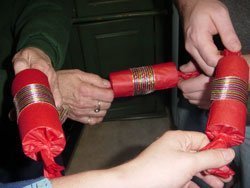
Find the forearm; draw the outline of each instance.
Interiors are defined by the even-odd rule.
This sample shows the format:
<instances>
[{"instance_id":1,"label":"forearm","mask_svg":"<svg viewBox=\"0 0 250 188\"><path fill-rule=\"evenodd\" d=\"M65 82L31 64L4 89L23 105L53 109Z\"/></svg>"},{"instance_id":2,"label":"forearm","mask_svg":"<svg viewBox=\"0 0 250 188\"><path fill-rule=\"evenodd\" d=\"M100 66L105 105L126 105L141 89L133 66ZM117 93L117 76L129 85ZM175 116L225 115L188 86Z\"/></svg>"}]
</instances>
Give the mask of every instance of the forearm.
<instances>
[{"instance_id":1,"label":"forearm","mask_svg":"<svg viewBox=\"0 0 250 188\"><path fill-rule=\"evenodd\" d=\"M154 176L148 177L149 173L151 176L150 169L151 169L150 165L146 164L147 160L146 161L140 156L128 162L113 168L108 169L104 170L96 170L85 172L80 173L59 178L51 180L52 188L92 188L131 188L142 188L149 187L147 188L155 187L154 184L158 184L160 183L154 180L159 174L155 173L154 172ZM165 179L168 183L172 182L166 178ZM147 169L143 168L146 166L150 168ZM168 185L165 182L164 185Z\"/></svg>"},{"instance_id":2,"label":"forearm","mask_svg":"<svg viewBox=\"0 0 250 188\"><path fill-rule=\"evenodd\" d=\"M55 179L51 180L52 184L52 188L100 188L144 188L169 187L173 188L180 187L179 184L185 184L182 182L177 182L181 179L172 177L172 171L170 171L168 167L166 168L167 165L162 166L158 160L159 160L157 153L152 155L151 150L145 150L143 155L142 153L134 159L126 163L116 167L110 169L104 170L97 170L76 174Z\"/></svg>"},{"instance_id":3,"label":"forearm","mask_svg":"<svg viewBox=\"0 0 250 188\"><path fill-rule=\"evenodd\" d=\"M118 188L123 188L130 187L126 184L130 181L127 180L126 174L125 176L118 168L112 168L114 169L102 170L97 170L86 172L84 172L59 178L53 179L51 180L53 188L91 188Z\"/></svg>"}]
</instances>

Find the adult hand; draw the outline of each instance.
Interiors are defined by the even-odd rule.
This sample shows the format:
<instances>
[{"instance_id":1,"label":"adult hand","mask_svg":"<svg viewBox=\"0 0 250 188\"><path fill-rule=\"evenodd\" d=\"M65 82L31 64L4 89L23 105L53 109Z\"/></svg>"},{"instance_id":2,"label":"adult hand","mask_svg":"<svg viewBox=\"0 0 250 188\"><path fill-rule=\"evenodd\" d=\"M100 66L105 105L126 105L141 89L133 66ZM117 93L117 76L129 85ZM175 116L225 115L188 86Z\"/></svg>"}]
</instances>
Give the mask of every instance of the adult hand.
<instances>
[{"instance_id":1,"label":"adult hand","mask_svg":"<svg viewBox=\"0 0 250 188\"><path fill-rule=\"evenodd\" d=\"M195 105L202 109L209 109L211 103L210 99L211 95L211 83L212 77L209 77L203 74L201 74L201 75L195 78L191 78L187 80L180 80L178 83L178 88L182 91L183 95L190 103ZM197 70L195 65L191 60L190 62L181 66L180 69L183 72L188 73ZM250 63L250 54L245 54L243 56L247 62L249 65Z\"/></svg>"},{"instance_id":2,"label":"adult hand","mask_svg":"<svg viewBox=\"0 0 250 188\"><path fill-rule=\"evenodd\" d=\"M185 45L186 49L192 56L206 75L210 76L214 73L214 68L221 57L220 53L215 44L212 36L219 34L220 37L225 48L231 51L241 51L241 45L233 27L228 11L226 7L221 1L217 0L177 0L179 4L178 5L181 14L183 18L185 39Z\"/></svg>"},{"instance_id":3,"label":"adult hand","mask_svg":"<svg viewBox=\"0 0 250 188\"><path fill-rule=\"evenodd\" d=\"M113 100L114 96L109 81L102 78L97 75L91 73L87 73L76 69L74 70L65 70L57 71L57 74L59 82L59 87L62 94L63 100L63 104L68 110L68 117L73 120L86 124L93 125L101 122L106 114L108 109L109 109ZM101 110L94 111L99 108Z\"/></svg>"},{"instance_id":4,"label":"adult hand","mask_svg":"<svg viewBox=\"0 0 250 188\"><path fill-rule=\"evenodd\" d=\"M182 92L183 96L192 104L196 105L200 108L205 109L209 109L210 105L211 87L211 82L210 84L211 78L203 74L200 74L198 77L192 78L185 80L180 80L178 83L178 87ZM186 73L190 72L195 71L197 70L195 66L195 64L190 61L190 62L186 64L181 66L180 69L182 72Z\"/></svg>"},{"instance_id":5,"label":"adult hand","mask_svg":"<svg viewBox=\"0 0 250 188\"><path fill-rule=\"evenodd\" d=\"M51 63L51 61L49 57L41 50L37 48L32 47L28 47L23 49L16 53L12 60L15 73L16 74L26 69L37 69L41 71L45 74L47 75L50 86L51 91L54 97L56 106L58 107L61 106L62 98L59 90L57 76L55 71Z\"/></svg>"},{"instance_id":6,"label":"adult hand","mask_svg":"<svg viewBox=\"0 0 250 188\"><path fill-rule=\"evenodd\" d=\"M173 188L178 187L194 187L195 183L190 180L196 175L200 177L212 187L223 187L224 183L221 179L211 175L204 176L199 173L207 169L221 167L232 161L235 155L232 149L224 149L210 150L199 152L199 150L209 143L209 141L205 134L197 132L169 131L150 146L134 160L126 165L124 167L130 175L132 179L130 182L134 182L131 187L153 187L169 187ZM232 178L223 181L230 181Z\"/></svg>"},{"instance_id":7,"label":"adult hand","mask_svg":"<svg viewBox=\"0 0 250 188\"><path fill-rule=\"evenodd\" d=\"M192 177L196 175L200 177L212 187L217 188L222 188L225 182L232 179L223 180L211 175L204 176L199 172L212 168L217 168L225 165L232 161L235 155L233 149L224 149L208 150L199 152L199 150L209 143L209 141L205 134L197 132L169 131L152 144L136 158L120 166L105 170L96 170L63 177L61 178L52 179L52 185L56 188L58 187L63 188L69 187L74 188L74 187L109 188L129 188L127 187L136 188L160 188L169 187L173 188L188 187L198 187L195 183L191 182Z\"/></svg>"}]
</instances>

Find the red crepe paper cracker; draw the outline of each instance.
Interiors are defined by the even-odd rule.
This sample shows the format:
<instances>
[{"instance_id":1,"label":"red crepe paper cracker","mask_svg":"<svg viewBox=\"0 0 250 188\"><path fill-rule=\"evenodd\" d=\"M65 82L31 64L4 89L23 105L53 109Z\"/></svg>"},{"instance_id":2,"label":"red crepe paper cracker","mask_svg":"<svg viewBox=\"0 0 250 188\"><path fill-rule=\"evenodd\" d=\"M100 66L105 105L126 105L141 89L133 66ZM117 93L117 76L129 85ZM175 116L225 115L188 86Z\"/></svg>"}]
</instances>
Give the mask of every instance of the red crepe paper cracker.
<instances>
[{"instance_id":1,"label":"red crepe paper cracker","mask_svg":"<svg viewBox=\"0 0 250 188\"><path fill-rule=\"evenodd\" d=\"M139 67L110 73L109 77L115 97L125 97L138 95L151 93L156 90L161 90L176 87L179 79L187 79L198 76L199 74L198 72L184 73L177 70L175 64L171 62L163 63L150 66Z\"/></svg>"},{"instance_id":2,"label":"red crepe paper cracker","mask_svg":"<svg viewBox=\"0 0 250 188\"><path fill-rule=\"evenodd\" d=\"M54 157L58 156L62 152L64 148L66 143L58 113L54 103L53 97L49 85L48 80L46 75L40 71L35 69L28 69L23 71L22 71L16 75L12 85L12 93L14 97L14 102L16 107L17 115L17 121L18 125L24 153L29 157L34 160L42 160L44 164L44 176L50 178L58 177L61 176L61 172L64 168L60 166L54 161Z\"/></svg>"},{"instance_id":3,"label":"red crepe paper cracker","mask_svg":"<svg viewBox=\"0 0 250 188\"><path fill-rule=\"evenodd\" d=\"M211 99L212 101L209 114L208 121L206 127L206 133L208 137L211 141L203 150L209 149L222 148L227 148L239 145L244 142L245 134L245 130L247 110L246 104L247 100L247 93L249 74L249 68L247 62L242 58L240 53L235 53L227 51L224 51L224 56L219 61L215 71L215 77L212 83L212 92ZM217 169L211 169L206 172L223 178L227 178L234 174L234 171L227 166Z\"/></svg>"}]
</instances>

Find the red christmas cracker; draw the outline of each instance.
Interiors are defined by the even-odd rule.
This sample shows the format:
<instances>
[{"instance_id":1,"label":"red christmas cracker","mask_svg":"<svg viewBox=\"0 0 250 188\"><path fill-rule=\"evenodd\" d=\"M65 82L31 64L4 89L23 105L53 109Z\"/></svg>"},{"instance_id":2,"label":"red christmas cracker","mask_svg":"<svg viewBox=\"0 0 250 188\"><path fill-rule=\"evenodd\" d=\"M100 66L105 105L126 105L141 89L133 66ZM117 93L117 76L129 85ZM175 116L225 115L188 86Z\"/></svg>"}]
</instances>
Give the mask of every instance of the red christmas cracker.
<instances>
[{"instance_id":1,"label":"red christmas cracker","mask_svg":"<svg viewBox=\"0 0 250 188\"><path fill-rule=\"evenodd\" d=\"M171 62L163 63L150 66L146 66L133 68L126 70L119 71L110 73L109 77L115 97L125 97L139 95L147 94L152 92L156 90L161 90L176 87L179 79L186 79L200 75L198 72L184 73L177 70L175 64Z\"/></svg>"},{"instance_id":2,"label":"red christmas cracker","mask_svg":"<svg viewBox=\"0 0 250 188\"><path fill-rule=\"evenodd\" d=\"M22 71L16 75L12 84L12 94L14 97L14 101L17 113L17 121L18 125L24 153L29 157L34 160L42 160L44 164L44 176L50 178L58 177L61 176L61 172L64 168L60 166L54 161L54 157L58 156L63 150L66 144L60 120L59 119L59 115L55 106L53 96L50 90L48 80L46 75L40 71L35 69L28 69L23 71Z\"/></svg>"},{"instance_id":3,"label":"red christmas cracker","mask_svg":"<svg viewBox=\"0 0 250 188\"><path fill-rule=\"evenodd\" d=\"M211 99L212 101L209 113L208 121L206 127L206 133L208 137L211 141L203 150L209 149L222 148L227 148L239 145L244 142L245 134L245 130L247 110L246 104L247 100L247 93L249 74L249 68L247 62L242 58L240 53L235 53L227 51L224 51L224 56L219 61L215 71L215 77L212 82L212 90ZM223 178L227 178L234 174L233 170L232 170L227 166L217 169L211 169L206 172Z\"/></svg>"}]
</instances>

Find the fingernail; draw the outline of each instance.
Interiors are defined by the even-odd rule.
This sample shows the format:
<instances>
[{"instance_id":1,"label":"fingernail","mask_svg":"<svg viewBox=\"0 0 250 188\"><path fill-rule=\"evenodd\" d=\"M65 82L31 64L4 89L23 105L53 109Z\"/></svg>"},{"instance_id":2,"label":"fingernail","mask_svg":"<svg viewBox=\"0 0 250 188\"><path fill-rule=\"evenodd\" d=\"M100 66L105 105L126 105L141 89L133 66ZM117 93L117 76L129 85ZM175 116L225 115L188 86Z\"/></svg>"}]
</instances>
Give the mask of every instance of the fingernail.
<instances>
[{"instance_id":1,"label":"fingernail","mask_svg":"<svg viewBox=\"0 0 250 188\"><path fill-rule=\"evenodd\" d=\"M240 51L241 49L241 45L239 41L235 39L230 41L230 45L231 49L230 50L234 52Z\"/></svg>"},{"instance_id":2,"label":"fingernail","mask_svg":"<svg viewBox=\"0 0 250 188\"><path fill-rule=\"evenodd\" d=\"M186 64L181 66L180 65L180 70L183 71L184 71L187 66Z\"/></svg>"},{"instance_id":3,"label":"fingernail","mask_svg":"<svg viewBox=\"0 0 250 188\"><path fill-rule=\"evenodd\" d=\"M108 88L112 87L111 86L109 81L108 80L104 80L103 78L103 85Z\"/></svg>"},{"instance_id":4,"label":"fingernail","mask_svg":"<svg viewBox=\"0 0 250 188\"><path fill-rule=\"evenodd\" d=\"M225 160L228 161L230 161L234 158L235 154L233 150L231 149L223 149L222 152L223 155Z\"/></svg>"}]
</instances>

